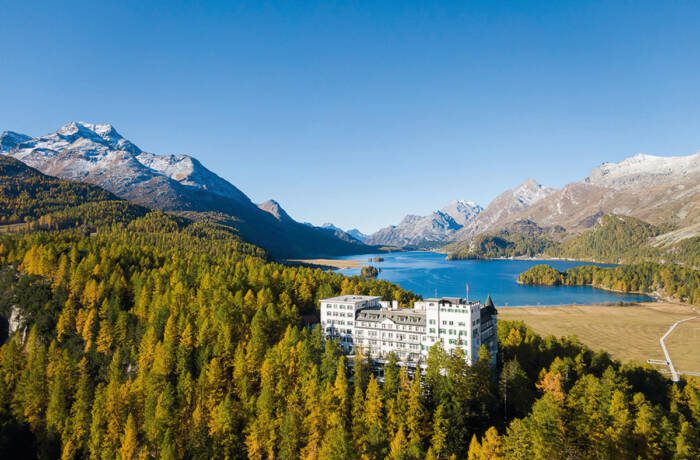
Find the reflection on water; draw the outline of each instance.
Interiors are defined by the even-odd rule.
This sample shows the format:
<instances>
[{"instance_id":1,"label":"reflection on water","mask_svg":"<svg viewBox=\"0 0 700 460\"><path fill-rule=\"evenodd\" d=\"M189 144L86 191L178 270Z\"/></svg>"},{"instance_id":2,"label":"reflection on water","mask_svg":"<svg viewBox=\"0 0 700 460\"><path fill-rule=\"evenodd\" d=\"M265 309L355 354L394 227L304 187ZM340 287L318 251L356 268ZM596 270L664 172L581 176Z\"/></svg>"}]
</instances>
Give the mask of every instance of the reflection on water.
<instances>
[{"instance_id":1,"label":"reflection on water","mask_svg":"<svg viewBox=\"0 0 700 460\"><path fill-rule=\"evenodd\" d=\"M418 251L348 256L342 259L359 259L370 265L368 259L375 256L384 257L384 262L370 262L382 269L380 278L394 282L425 297L432 296L465 296L466 284L470 286L470 298L476 300L484 300L487 294L491 295L496 305L502 306L581 304L588 304L608 302L629 302L650 300L650 297L636 294L622 294L586 287L547 287L518 285L516 281L519 274L534 265L546 263L561 271L580 265L589 265L588 263L556 260L546 261L518 260L481 260L447 261L444 254ZM351 275L359 274L360 269L343 269L340 273Z\"/></svg>"}]
</instances>

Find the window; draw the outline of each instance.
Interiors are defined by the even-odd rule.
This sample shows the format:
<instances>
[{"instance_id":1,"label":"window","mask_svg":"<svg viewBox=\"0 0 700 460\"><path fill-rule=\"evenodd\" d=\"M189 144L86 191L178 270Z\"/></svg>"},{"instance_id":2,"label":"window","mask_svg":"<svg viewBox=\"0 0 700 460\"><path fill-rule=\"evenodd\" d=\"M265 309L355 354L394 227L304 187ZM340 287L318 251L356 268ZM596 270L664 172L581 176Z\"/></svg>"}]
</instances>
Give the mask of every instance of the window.
<instances>
[{"instance_id":1,"label":"window","mask_svg":"<svg viewBox=\"0 0 700 460\"><path fill-rule=\"evenodd\" d=\"M433 325L437 322L433 319L430 319L428 322L428 324Z\"/></svg>"},{"instance_id":2,"label":"window","mask_svg":"<svg viewBox=\"0 0 700 460\"><path fill-rule=\"evenodd\" d=\"M434 334L435 332L435 328L430 328L429 331L429 333Z\"/></svg>"},{"instance_id":3,"label":"window","mask_svg":"<svg viewBox=\"0 0 700 460\"><path fill-rule=\"evenodd\" d=\"M440 334L444 334L446 333L446 329L440 328L439 331Z\"/></svg>"}]
</instances>

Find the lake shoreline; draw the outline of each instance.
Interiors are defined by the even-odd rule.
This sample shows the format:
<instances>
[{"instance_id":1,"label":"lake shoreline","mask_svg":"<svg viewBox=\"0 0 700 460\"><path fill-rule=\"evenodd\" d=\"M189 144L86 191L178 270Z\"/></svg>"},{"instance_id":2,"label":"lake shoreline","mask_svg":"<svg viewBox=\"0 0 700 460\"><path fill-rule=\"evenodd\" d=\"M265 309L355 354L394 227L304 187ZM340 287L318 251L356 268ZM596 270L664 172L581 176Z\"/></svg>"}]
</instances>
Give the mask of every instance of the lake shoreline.
<instances>
[{"instance_id":1,"label":"lake shoreline","mask_svg":"<svg viewBox=\"0 0 700 460\"><path fill-rule=\"evenodd\" d=\"M317 258L315 259L286 259L286 263L296 264L306 266L313 268L317 268L329 270L339 270L353 268L360 268L363 262L361 260L351 259L335 259Z\"/></svg>"},{"instance_id":2,"label":"lake shoreline","mask_svg":"<svg viewBox=\"0 0 700 460\"><path fill-rule=\"evenodd\" d=\"M443 254L429 251L402 251L404 252L351 255L336 257L298 259L292 263L327 270L337 270L341 274L352 277L360 274L361 266L374 265L381 269L379 279L395 283L425 298L437 296L465 297L465 285L470 284L470 298L484 300L489 294L497 305L539 305L556 306L568 304L589 305L603 302L616 305L622 302L643 302L656 300L647 294L613 292L588 286L523 286L516 283L519 274L539 263L548 263L561 272L578 265L591 265L585 262L557 260L550 259L546 262L516 259L464 260L456 261L446 260ZM383 258L382 262L372 262L375 257Z\"/></svg>"}]
</instances>

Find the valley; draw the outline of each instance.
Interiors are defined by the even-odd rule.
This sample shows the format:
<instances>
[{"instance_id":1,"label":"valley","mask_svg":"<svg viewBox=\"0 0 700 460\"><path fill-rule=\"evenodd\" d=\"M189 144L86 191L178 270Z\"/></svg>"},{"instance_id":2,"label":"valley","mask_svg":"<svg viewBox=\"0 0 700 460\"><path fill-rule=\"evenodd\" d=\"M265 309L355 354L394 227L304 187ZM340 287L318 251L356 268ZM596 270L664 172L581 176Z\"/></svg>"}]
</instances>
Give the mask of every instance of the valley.
<instances>
[{"instance_id":1,"label":"valley","mask_svg":"<svg viewBox=\"0 0 700 460\"><path fill-rule=\"evenodd\" d=\"M623 307L606 305L574 305L551 307L540 307L526 306L515 308L499 307L499 319L505 320L522 321L541 335L546 336L568 337L573 336L592 349L607 352L614 358L622 361L643 364L649 359L665 359L658 341L672 323L680 319L691 318L699 314L693 307L683 304L663 302L631 304ZM676 368L687 371L700 372L700 320L693 320L686 323L671 335L668 341L669 350Z\"/></svg>"},{"instance_id":2,"label":"valley","mask_svg":"<svg viewBox=\"0 0 700 460\"><path fill-rule=\"evenodd\" d=\"M700 460L700 2L133 2L76 0L71 2L3 2L0 131L0 460Z\"/></svg>"}]
</instances>

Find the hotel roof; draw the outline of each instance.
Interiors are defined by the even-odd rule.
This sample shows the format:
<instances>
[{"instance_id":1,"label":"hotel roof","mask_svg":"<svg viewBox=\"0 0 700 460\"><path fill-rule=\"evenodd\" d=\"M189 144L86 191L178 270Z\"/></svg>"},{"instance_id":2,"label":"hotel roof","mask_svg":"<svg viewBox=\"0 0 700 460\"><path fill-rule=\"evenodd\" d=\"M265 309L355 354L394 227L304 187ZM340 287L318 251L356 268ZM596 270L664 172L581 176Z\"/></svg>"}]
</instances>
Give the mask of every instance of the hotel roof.
<instances>
[{"instance_id":1,"label":"hotel roof","mask_svg":"<svg viewBox=\"0 0 700 460\"><path fill-rule=\"evenodd\" d=\"M338 296L330 298L322 299L321 298L321 302L333 302L354 303L363 302L365 301L381 299L381 296L352 295L344 295L342 296Z\"/></svg>"},{"instance_id":2,"label":"hotel roof","mask_svg":"<svg viewBox=\"0 0 700 460\"><path fill-rule=\"evenodd\" d=\"M389 310L385 309L366 309L359 312L355 321L380 322L387 318L398 324L425 326L425 312L408 309Z\"/></svg>"}]
</instances>

